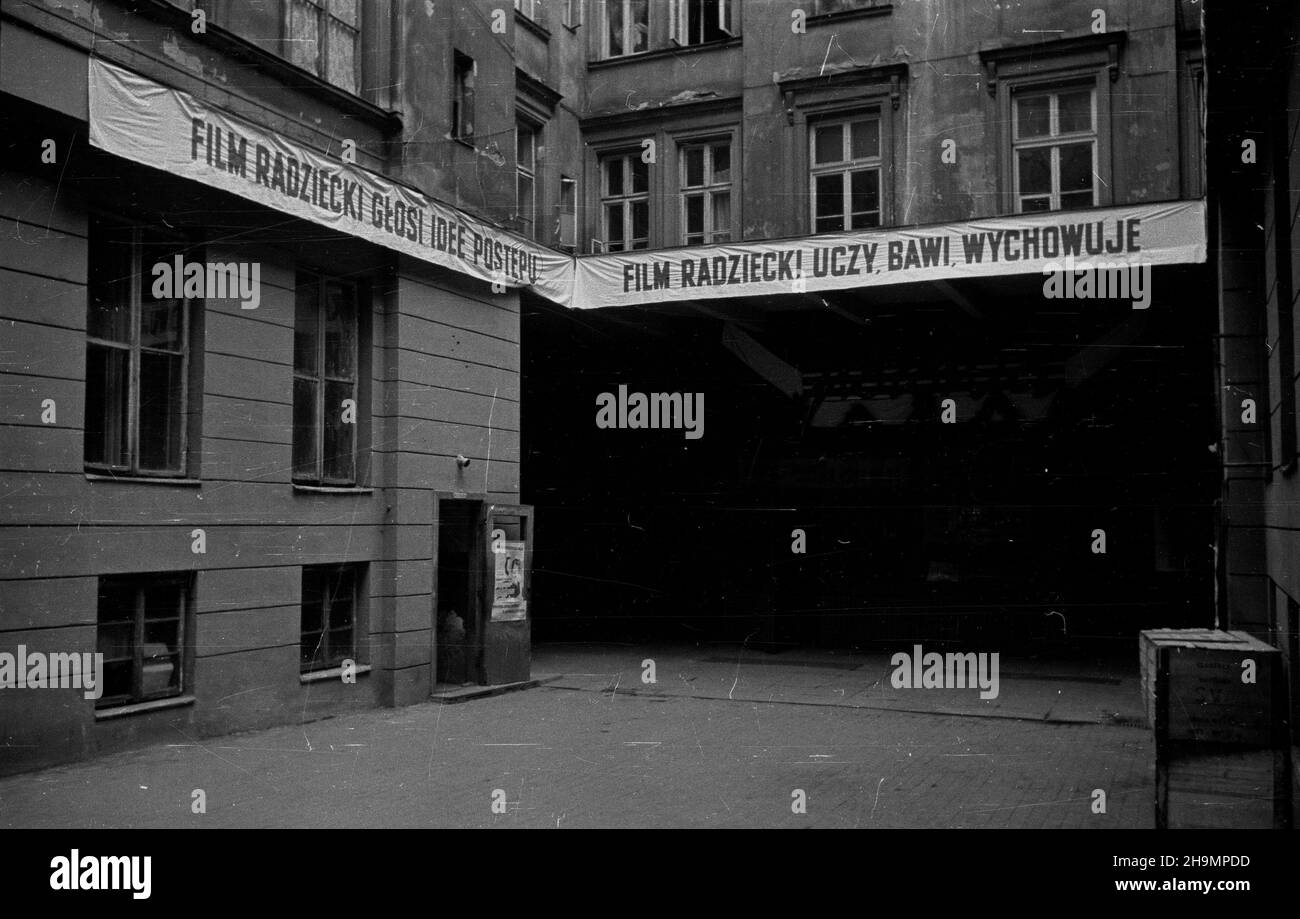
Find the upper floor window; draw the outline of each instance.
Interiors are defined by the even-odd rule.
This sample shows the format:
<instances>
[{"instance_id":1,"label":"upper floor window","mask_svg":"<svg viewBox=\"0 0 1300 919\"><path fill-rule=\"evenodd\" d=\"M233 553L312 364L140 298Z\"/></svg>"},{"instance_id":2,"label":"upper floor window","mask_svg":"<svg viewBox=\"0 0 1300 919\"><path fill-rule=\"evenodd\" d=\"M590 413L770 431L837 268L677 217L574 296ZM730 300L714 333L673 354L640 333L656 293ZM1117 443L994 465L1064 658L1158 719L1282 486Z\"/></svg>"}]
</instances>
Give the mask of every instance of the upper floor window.
<instances>
[{"instance_id":1,"label":"upper floor window","mask_svg":"<svg viewBox=\"0 0 1300 919\"><path fill-rule=\"evenodd\" d=\"M536 208L536 168L537 130L527 122L518 121L516 127L516 160L517 166L516 189L516 211L520 232L530 238L535 238Z\"/></svg>"},{"instance_id":2,"label":"upper floor window","mask_svg":"<svg viewBox=\"0 0 1300 919\"><path fill-rule=\"evenodd\" d=\"M881 222L881 129L879 115L872 115L843 120L816 122L809 126L812 220L815 233L835 232L879 226Z\"/></svg>"},{"instance_id":3,"label":"upper floor window","mask_svg":"<svg viewBox=\"0 0 1300 919\"><path fill-rule=\"evenodd\" d=\"M182 297L183 278L177 277L176 262L186 263L183 247L134 226L97 217L90 222L84 457L86 468L106 473L153 476L181 476L186 473L189 405L189 362L193 318L191 302Z\"/></svg>"},{"instance_id":4,"label":"upper floor window","mask_svg":"<svg viewBox=\"0 0 1300 919\"><path fill-rule=\"evenodd\" d=\"M602 57L615 57L648 51L649 25L649 0L601 0L604 21Z\"/></svg>"},{"instance_id":5,"label":"upper floor window","mask_svg":"<svg viewBox=\"0 0 1300 919\"><path fill-rule=\"evenodd\" d=\"M359 317L355 286L338 280L303 274L299 279L295 300L293 408L293 478L296 483L345 486L356 484L356 436L361 408L358 403L358 361Z\"/></svg>"},{"instance_id":6,"label":"upper floor window","mask_svg":"<svg viewBox=\"0 0 1300 919\"><path fill-rule=\"evenodd\" d=\"M285 0L285 42L288 60L354 95L359 90L360 25L358 0Z\"/></svg>"},{"instance_id":7,"label":"upper floor window","mask_svg":"<svg viewBox=\"0 0 1300 919\"><path fill-rule=\"evenodd\" d=\"M456 50L454 57L452 112L452 137L463 140L471 140L474 134L474 102L475 64L473 58Z\"/></svg>"},{"instance_id":8,"label":"upper floor window","mask_svg":"<svg viewBox=\"0 0 1300 919\"><path fill-rule=\"evenodd\" d=\"M601 215L602 240L605 250L610 252L649 248L649 232L648 167L639 152L607 156L600 160Z\"/></svg>"},{"instance_id":9,"label":"upper floor window","mask_svg":"<svg viewBox=\"0 0 1300 919\"><path fill-rule=\"evenodd\" d=\"M731 237L731 194L732 172L730 140L684 144L681 148L679 169L683 215L683 240L685 245L697 245L728 241Z\"/></svg>"},{"instance_id":10,"label":"upper floor window","mask_svg":"<svg viewBox=\"0 0 1300 919\"><path fill-rule=\"evenodd\" d=\"M733 35L733 0L670 0L670 36L681 45L689 45L724 40Z\"/></svg>"},{"instance_id":11,"label":"upper floor window","mask_svg":"<svg viewBox=\"0 0 1300 919\"><path fill-rule=\"evenodd\" d=\"M1026 85L1013 95L1013 181L1017 210L1021 212L1044 211L1093 206L1096 202L1097 160L1096 88L1087 86L1046 90Z\"/></svg>"}]
</instances>

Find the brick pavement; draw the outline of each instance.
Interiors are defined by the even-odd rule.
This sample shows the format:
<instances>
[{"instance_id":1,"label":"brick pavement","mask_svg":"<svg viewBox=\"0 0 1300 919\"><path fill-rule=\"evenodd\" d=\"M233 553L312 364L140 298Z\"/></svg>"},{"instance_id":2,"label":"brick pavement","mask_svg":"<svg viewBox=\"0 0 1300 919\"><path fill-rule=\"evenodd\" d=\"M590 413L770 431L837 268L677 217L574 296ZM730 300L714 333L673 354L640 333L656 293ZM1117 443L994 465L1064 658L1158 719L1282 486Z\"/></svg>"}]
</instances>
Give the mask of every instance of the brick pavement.
<instances>
[{"instance_id":1,"label":"brick pavement","mask_svg":"<svg viewBox=\"0 0 1300 919\"><path fill-rule=\"evenodd\" d=\"M452 705L428 704L353 714L300 725L213 739L178 738L170 744L0 780L0 826L397 827L1145 827L1153 825L1150 732L1108 719L1106 709L1123 709L1129 694L1122 682L1069 682L1069 673L1040 671L1039 701L1059 692L1080 710L1098 709L1095 722L1056 723L1004 713L928 714L842 702L878 678L873 666L825 666L845 660L801 653L789 663L744 663L745 657L688 650L658 650L658 685L639 685L640 662L656 651L609 647L540 649L534 672L562 676L562 680L529 690ZM1092 789L1107 790L1108 813L1091 814ZM191 792L206 792L207 814L191 814ZM806 792L807 815L791 813L793 790ZM490 809L495 788L505 792L506 813Z\"/></svg>"}]
</instances>

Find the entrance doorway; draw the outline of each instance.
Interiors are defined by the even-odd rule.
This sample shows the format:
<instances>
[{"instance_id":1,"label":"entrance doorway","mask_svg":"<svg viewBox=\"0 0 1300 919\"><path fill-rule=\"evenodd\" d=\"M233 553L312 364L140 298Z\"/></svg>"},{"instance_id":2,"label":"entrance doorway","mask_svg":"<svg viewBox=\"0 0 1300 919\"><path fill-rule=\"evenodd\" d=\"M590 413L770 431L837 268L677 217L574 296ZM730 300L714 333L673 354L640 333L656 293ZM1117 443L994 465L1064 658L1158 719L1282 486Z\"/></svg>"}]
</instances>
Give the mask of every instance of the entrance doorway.
<instances>
[{"instance_id":1,"label":"entrance doorway","mask_svg":"<svg viewBox=\"0 0 1300 919\"><path fill-rule=\"evenodd\" d=\"M435 587L437 600L437 628L436 683L459 685L469 683L485 683L483 668L480 575L482 549L480 545L482 502L475 500L443 499L438 502L438 543Z\"/></svg>"}]
</instances>

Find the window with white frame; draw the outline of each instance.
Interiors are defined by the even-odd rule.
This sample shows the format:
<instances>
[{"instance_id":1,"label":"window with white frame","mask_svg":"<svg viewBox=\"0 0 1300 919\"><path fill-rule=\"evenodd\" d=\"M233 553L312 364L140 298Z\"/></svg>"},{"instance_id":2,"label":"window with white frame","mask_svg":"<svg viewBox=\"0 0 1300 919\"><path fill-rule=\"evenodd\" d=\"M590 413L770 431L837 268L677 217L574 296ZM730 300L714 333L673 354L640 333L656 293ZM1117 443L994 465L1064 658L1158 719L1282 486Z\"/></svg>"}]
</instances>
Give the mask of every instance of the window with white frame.
<instances>
[{"instance_id":1,"label":"window with white frame","mask_svg":"<svg viewBox=\"0 0 1300 919\"><path fill-rule=\"evenodd\" d=\"M1047 89L1031 87L1019 87L1012 98L1013 183L1017 210L1021 212L1048 211L1096 205L1097 140L1096 90L1092 85Z\"/></svg>"},{"instance_id":2,"label":"window with white frame","mask_svg":"<svg viewBox=\"0 0 1300 919\"><path fill-rule=\"evenodd\" d=\"M816 233L836 232L879 226L881 222L881 128L879 115L874 113L840 120L814 122L810 126L810 174L813 228Z\"/></svg>"},{"instance_id":3,"label":"window with white frame","mask_svg":"<svg viewBox=\"0 0 1300 919\"><path fill-rule=\"evenodd\" d=\"M638 152L605 156L600 161L601 221L601 239L607 252L649 248L649 226L648 167Z\"/></svg>"},{"instance_id":4,"label":"window with white frame","mask_svg":"<svg viewBox=\"0 0 1300 919\"><path fill-rule=\"evenodd\" d=\"M603 21L602 56L608 58L640 53L648 50L649 30L649 0L602 0Z\"/></svg>"},{"instance_id":5,"label":"window with white frame","mask_svg":"<svg viewBox=\"0 0 1300 919\"><path fill-rule=\"evenodd\" d=\"M724 40L734 35L733 18L734 0L670 0L670 36L680 45L691 45Z\"/></svg>"},{"instance_id":6,"label":"window with white frame","mask_svg":"<svg viewBox=\"0 0 1300 919\"><path fill-rule=\"evenodd\" d=\"M537 129L529 123L521 120L516 122L516 212L520 232L530 238L534 238L536 219L536 169Z\"/></svg>"},{"instance_id":7,"label":"window with white frame","mask_svg":"<svg viewBox=\"0 0 1300 919\"><path fill-rule=\"evenodd\" d=\"M359 88L360 34L360 5L358 0L285 0L284 36L286 55L292 63L351 93L357 93Z\"/></svg>"},{"instance_id":8,"label":"window with white frame","mask_svg":"<svg viewBox=\"0 0 1300 919\"><path fill-rule=\"evenodd\" d=\"M685 245L697 245L727 241L731 238L732 216L732 164L730 139L685 143L680 148L679 174L682 204L682 219L683 241Z\"/></svg>"}]
</instances>

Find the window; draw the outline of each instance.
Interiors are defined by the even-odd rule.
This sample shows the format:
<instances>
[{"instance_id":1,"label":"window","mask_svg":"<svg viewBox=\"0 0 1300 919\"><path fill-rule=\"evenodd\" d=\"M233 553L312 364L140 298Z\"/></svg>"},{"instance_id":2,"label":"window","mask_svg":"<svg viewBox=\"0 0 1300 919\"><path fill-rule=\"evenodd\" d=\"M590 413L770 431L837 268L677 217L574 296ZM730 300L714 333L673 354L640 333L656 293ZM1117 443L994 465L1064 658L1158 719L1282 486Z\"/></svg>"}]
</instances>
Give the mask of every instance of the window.
<instances>
[{"instance_id":1,"label":"window","mask_svg":"<svg viewBox=\"0 0 1300 919\"><path fill-rule=\"evenodd\" d=\"M603 57L615 57L648 51L649 19L649 0L601 0L604 14L603 45Z\"/></svg>"},{"instance_id":2,"label":"window","mask_svg":"<svg viewBox=\"0 0 1300 919\"><path fill-rule=\"evenodd\" d=\"M1095 88L1086 86L1047 91L1032 87L1021 88L1013 95L1013 184L1018 212L1046 211L1095 205L1096 159L1097 142Z\"/></svg>"},{"instance_id":3,"label":"window","mask_svg":"<svg viewBox=\"0 0 1300 919\"><path fill-rule=\"evenodd\" d=\"M357 429L360 410L358 403L358 313L356 291L351 284L312 275L300 276L295 301L293 420L293 481L308 484L347 486L355 484Z\"/></svg>"},{"instance_id":4,"label":"window","mask_svg":"<svg viewBox=\"0 0 1300 919\"><path fill-rule=\"evenodd\" d=\"M560 191L558 207L557 234L559 247L572 250L576 247L576 197L577 183L575 179L561 175L560 180Z\"/></svg>"},{"instance_id":5,"label":"window","mask_svg":"<svg viewBox=\"0 0 1300 919\"><path fill-rule=\"evenodd\" d=\"M288 59L294 64L353 94L358 93L359 83L358 72L360 37L359 0L286 0L285 41Z\"/></svg>"},{"instance_id":6,"label":"window","mask_svg":"<svg viewBox=\"0 0 1300 919\"><path fill-rule=\"evenodd\" d=\"M689 45L724 40L733 35L733 0L670 0L670 35L678 44Z\"/></svg>"},{"instance_id":7,"label":"window","mask_svg":"<svg viewBox=\"0 0 1300 919\"><path fill-rule=\"evenodd\" d=\"M649 231L648 168L638 152L605 157L600 162L602 235L605 251L612 252L648 248Z\"/></svg>"},{"instance_id":8,"label":"window","mask_svg":"<svg viewBox=\"0 0 1300 919\"><path fill-rule=\"evenodd\" d=\"M680 175L683 222L683 241L687 246L728 241L731 237L731 141L718 141L686 144L680 148Z\"/></svg>"},{"instance_id":9,"label":"window","mask_svg":"<svg viewBox=\"0 0 1300 919\"><path fill-rule=\"evenodd\" d=\"M564 24L569 27L575 29L581 25L583 17L583 0L565 0L565 5Z\"/></svg>"},{"instance_id":10,"label":"window","mask_svg":"<svg viewBox=\"0 0 1300 919\"><path fill-rule=\"evenodd\" d=\"M183 255L184 246L133 227L96 217L90 227L84 456L86 468L107 473L154 476L180 476L186 473L187 451L188 360L193 303L176 296L154 297L155 291L179 295L180 277L171 291L155 285L154 265L162 263L170 270Z\"/></svg>"},{"instance_id":11,"label":"window","mask_svg":"<svg viewBox=\"0 0 1300 919\"><path fill-rule=\"evenodd\" d=\"M454 55L454 70L452 112L452 133L455 138L468 141L472 139L474 134L474 89L475 65L472 58L457 51Z\"/></svg>"},{"instance_id":12,"label":"window","mask_svg":"<svg viewBox=\"0 0 1300 919\"><path fill-rule=\"evenodd\" d=\"M516 193L516 211L520 232L530 238L535 238L536 202L536 166L537 130L527 122L519 121L516 127L516 156L517 170Z\"/></svg>"},{"instance_id":13,"label":"window","mask_svg":"<svg viewBox=\"0 0 1300 919\"><path fill-rule=\"evenodd\" d=\"M97 651L104 655L103 692L96 707L112 707L183 694L187 690L185 645L187 637L191 576L178 573L100 577L98 586Z\"/></svg>"},{"instance_id":14,"label":"window","mask_svg":"<svg viewBox=\"0 0 1300 919\"><path fill-rule=\"evenodd\" d=\"M302 573L302 589L300 655L301 668L304 672L339 667L345 659L357 660L356 638L359 589L363 579L361 566L352 565L303 566Z\"/></svg>"},{"instance_id":15,"label":"window","mask_svg":"<svg viewBox=\"0 0 1300 919\"><path fill-rule=\"evenodd\" d=\"M873 115L840 121L815 122L810 125L811 190L814 233L836 232L879 226L881 222L881 145L879 116Z\"/></svg>"}]
</instances>

